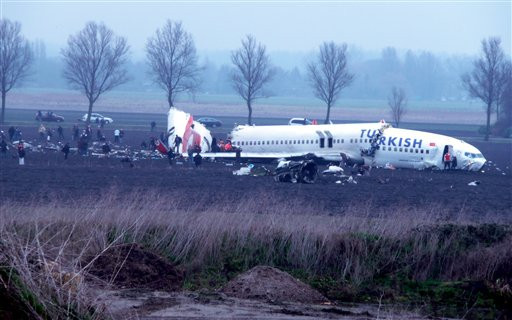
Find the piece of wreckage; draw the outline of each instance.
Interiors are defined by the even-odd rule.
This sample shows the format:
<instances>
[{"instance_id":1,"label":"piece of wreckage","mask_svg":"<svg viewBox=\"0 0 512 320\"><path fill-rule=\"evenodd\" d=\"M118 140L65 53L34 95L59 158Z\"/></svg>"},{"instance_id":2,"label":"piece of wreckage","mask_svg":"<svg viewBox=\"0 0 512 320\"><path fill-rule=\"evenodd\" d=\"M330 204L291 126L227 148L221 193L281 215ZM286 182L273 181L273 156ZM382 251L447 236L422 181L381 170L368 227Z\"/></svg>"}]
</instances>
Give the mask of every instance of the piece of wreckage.
<instances>
[{"instance_id":1,"label":"piece of wreckage","mask_svg":"<svg viewBox=\"0 0 512 320\"><path fill-rule=\"evenodd\" d=\"M280 182L303 183L307 184L311 184L315 182L318 176L318 167L316 163L312 160L308 160L296 161L289 160L287 161L280 161L274 173L274 177L275 181Z\"/></svg>"}]
</instances>

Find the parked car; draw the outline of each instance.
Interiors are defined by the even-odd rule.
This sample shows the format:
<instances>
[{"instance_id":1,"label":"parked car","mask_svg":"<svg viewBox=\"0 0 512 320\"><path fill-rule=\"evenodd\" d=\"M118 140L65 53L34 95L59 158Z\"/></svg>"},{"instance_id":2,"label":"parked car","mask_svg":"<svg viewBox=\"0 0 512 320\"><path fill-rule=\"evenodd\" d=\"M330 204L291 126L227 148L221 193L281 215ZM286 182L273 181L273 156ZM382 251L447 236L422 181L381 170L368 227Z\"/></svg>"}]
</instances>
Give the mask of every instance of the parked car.
<instances>
[{"instance_id":1,"label":"parked car","mask_svg":"<svg viewBox=\"0 0 512 320\"><path fill-rule=\"evenodd\" d=\"M317 124L316 121L313 121L307 118L293 118L291 119L290 119L288 124L291 125L308 125ZM329 124L333 124L333 122L329 120ZM323 124L322 122L321 124Z\"/></svg>"},{"instance_id":2,"label":"parked car","mask_svg":"<svg viewBox=\"0 0 512 320\"><path fill-rule=\"evenodd\" d=\"M64 121L64 117L56 114L51 111L41 112L43 111L39 111L36 113L35 120L39 121L52 122L62 122Z\"/></svg>"},{"instance_id":3,"label":"parked car","mask_svg":"<svg viewBox=\"0 0 512 320\"><path fill-rule=\"evenodd\" d=\"M293 118L291 119L290 119L288 124L291 125L310 125L314 123L309 119L307 118Z\"/></svg>"},{"instance_id":4,"label":"parked car","mask_svg":"<svg viewBox=\"0 0 512 320\"><path fill-rule=\"evenodd\" d=\"M104 116L98 113L91 113L90 123L98 123L103 119L105 124L113 123L113 119L109 117ZM84 121L88 120L87 119L87 112L82 118L81 120Z\"/></svg>"},{"instance_id":5,"label":"parked car","mask_svg":"<svg viewBox=\"0 0 512 320\"><path fill-rule=\"evenodd\" d=\"M214 118L206 117L202 117L204 118L199 118L197 121L202 124L206 127L212 127L212 128L216 127L220 127L222 126L222 122L219 120Z\"/></svg>"}]
</instances>

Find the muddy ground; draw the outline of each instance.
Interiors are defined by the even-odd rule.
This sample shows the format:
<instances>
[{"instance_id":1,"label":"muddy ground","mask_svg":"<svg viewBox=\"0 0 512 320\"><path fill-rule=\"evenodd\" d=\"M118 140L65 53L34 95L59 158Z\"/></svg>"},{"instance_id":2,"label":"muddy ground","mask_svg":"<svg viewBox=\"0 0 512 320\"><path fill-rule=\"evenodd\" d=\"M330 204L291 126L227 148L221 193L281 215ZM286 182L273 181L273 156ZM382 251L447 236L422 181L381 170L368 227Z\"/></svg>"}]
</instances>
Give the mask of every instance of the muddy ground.
<instances>
[{"instance_id":1,"label":"muddy ground","mask_svg":"<svg viewBox=\"0 0 512 320\"><path fill-rule=\"evenodd\" d=\"M122 193L137 190L165 193L182 192L199 197L206 203L214 203L219 201L234 202L256 196L271 196L275 201L296 202L304 203L320 213L341 214L354 207L363 207L393 208L398 206L414 208L442 208L454 214L464 213L472 217L500 216L509 219L512 206L512 154L510 141L488 142L471 141L489 161L481 172L395 170L373 169L368 176L353 175L357 184L346 183L340 184L335 183L340 178L320 175L316 183L311 185L283 183L276 183L272 177L233 176L233 171L247 164L204 161L200 168L191 168L184 160L171 167L166 159L141 159L134 161L132 167L114 156L106 158L86 157L72 153L67 161L60 151L27 152L25 167L19 166L13 149L7 157L0 158L0 200L26 201L30 199L61 199L67 201L92 196L100 197L113 188ZM148 141L152 133L145 131L133 131L127 133L121 149L140 150L140 141ZM24 138L28 141L37 140L37 127L24 128ZM262 164L269 169L275 168L276 163ZM480 181L479 186L468 186L468 182ZM319 170L327 168L323 164Z\"/></svg>"},{"instance_id":2,"label":"muddy ground","mask_svg":"<svg viewBox=\"0 0 512 320\"><path fill-rule=\"evenodd\" d=\"M12 149L6 157L0 157L0 201L26 202L56 200L86 206L94 204L93 200L84 198L100 198L112 192L128 193L133 191L158 193L164 197L175 194L188 195L191 201L180 201L181 205L207 205L211 203L235 203L241 200L265 198L274 203L301 203L313 213L326 213L336 215L348 214L360 211L372 212L374 208L393 211L397 207L423 210L442 211L449 215L466 217L470 220L512 222L512 158L511 143L503 140L487 143L474 139L471 143L481 150L489 162L481 172L395 170L373 169L368 176L352 175L357 183L335 183L341 178L320 175L316 183L310 185L275 182L272 176L236 176L231 172L247 164L228 162L204 162L200 168L190 167L183 160L170 167L166 158L151 158L139 159L131 166L115 156L104 158L93 156L86 157L73 153L65 161L62 152L46 149L39 152L27 151L26 166L20 167ZM223 293L201 292L158 292L152 287L142 290L120 283L117 289L98 289L96 295L105 305L114 318L179 319L183 318L198 319L284 319L295 318L312 319L423 318L415 313L391 311L384 306L372 305L308 305L286 302L278 304L227 296ZM128 131L122 146L115 146L116 150L125 149L139 152L141 140L148 141L152 133L145 131ZM37 127L23 127L24 140L37 141ZM100 277L107 268L98 268L96 276ZM479 181L478 186L468 186L471 181ZM108 129L103 132L110 138L112 131ZM262 205L259 210L265 213L268 209ZM274 163L263 165L272 170ZM325 165L320 165L319 170L326 169Z\"/></svg>"}]
</instances>

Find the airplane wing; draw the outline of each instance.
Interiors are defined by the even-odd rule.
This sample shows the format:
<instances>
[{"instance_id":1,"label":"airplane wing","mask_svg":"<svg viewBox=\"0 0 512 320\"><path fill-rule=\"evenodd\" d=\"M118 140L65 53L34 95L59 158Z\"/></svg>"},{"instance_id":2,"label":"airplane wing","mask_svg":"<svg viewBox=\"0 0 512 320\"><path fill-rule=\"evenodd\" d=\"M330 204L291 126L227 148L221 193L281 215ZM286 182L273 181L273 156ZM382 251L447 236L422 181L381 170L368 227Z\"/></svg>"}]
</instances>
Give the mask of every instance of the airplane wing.
<instances>
[{"instance_id":1,"label":"airplane wing","mask_svg":"<svg viewBox=\"0 0 512 320\"><path fill-rule=\"evenodd\" d=\"M274 153L248 152L243 152L243 151L239 153L239 157L245 159L279 159L283 158L287 159L294 158L304 158L310 156L316 156L310 153L278 153L280 152ZM206 152L201 154L202 157L211 158L221 158L232 159L237 158L237 152Z\"/></svg>"}]
</instances>

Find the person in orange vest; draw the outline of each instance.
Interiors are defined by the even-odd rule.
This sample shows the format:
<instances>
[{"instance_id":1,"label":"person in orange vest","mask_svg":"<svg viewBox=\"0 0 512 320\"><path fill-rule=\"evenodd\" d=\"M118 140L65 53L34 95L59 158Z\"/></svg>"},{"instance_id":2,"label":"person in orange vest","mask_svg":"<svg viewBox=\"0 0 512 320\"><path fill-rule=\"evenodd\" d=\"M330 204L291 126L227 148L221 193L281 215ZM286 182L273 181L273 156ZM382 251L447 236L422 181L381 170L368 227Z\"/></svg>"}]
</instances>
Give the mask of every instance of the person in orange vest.
<instances>
[{"instance_id":1,"label":"person in orange vest","mask_svg":"<svg viewBox=\"0 0 512 320\"><path fill-rule=\"evenodd\" d=\"M232 151L232 145L230 140L227 140L225 145L224 147L225 151L228 151L226 152Z\"/></svg>"},{"instance_id":2,"label":"person in orange vest","mask_svg":"<svg viewBox=\"0 0 512 320\"><path fill-rule=\"evenodd\" d=\"M448 150L448 152L445 153L443 158L444 162L444 170L449 170L451 166L451 160L452 162L451 155Z\"/></svg>"}]
</instances>

